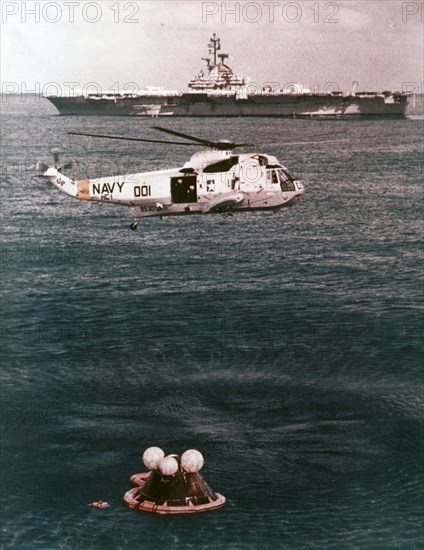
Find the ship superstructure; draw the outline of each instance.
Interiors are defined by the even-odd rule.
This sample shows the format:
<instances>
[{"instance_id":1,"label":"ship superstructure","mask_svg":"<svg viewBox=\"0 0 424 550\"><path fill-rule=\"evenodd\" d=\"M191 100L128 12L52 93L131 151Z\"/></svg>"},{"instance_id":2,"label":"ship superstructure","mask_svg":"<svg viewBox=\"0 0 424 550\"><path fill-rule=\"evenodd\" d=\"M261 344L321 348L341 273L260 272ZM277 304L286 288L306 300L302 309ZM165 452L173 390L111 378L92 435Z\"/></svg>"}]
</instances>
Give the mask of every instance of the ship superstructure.
<instances>
[{"instance_id":1,"label":"ship superstructure","mask_svg":"<svg viewBox=\"0 0 424 550\"><path fill-rule=\"evenodd\" d=\"M202 69L197 75L190 80L188 87L193 90L199 90L203 91L212 90L219 90L236 91L247 84L245 78L235 74L232 70L224 61L228 58L228 54L221 53L217 53L221 48L220 40L214 33L209 42L209 54L214 57L202 58L206 63L206 72ZM220 59L219 63L216 58Z\"/></svg>"},{"instance_id":2,"label":"ship superstructure","mask_svg":"<svg viewBox=\"0 0 424 550\"><path fill-rule=\"evenodd\" d=\"M408 94L389 91L355 92L356 83L350 92L345 93L340 91L316 92L304 88L299 84L294 84L278 89L267 87L249 86L248 79L235 73L226 62L229 54L221 53L221 42L214 32L208 45L210 57L202 58L206 63L206 67L200 70L189 82L187 91L181 92L150 87L138 92L124 93L108 92L64 97L48 96L47 99L52 102L62 115L165 116L206 117L293 117L362 115L385 116L404 116L408 100Z\"/></svg>"}]
</instances>

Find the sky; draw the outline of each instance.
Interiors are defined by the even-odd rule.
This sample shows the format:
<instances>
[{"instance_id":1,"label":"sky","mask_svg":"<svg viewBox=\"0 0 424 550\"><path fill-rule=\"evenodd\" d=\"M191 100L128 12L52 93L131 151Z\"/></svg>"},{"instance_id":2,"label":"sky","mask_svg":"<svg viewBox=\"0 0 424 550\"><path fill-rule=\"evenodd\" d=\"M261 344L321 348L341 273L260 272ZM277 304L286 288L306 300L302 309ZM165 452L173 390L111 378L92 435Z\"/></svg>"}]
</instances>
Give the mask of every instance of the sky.
<instances>
[{"instance_id":1,"label":"sky","mask_svg":"<svg viewBox=\"0 0 424 550\"><path fill-rule=\"evenodd\" d=\"M172 90L186 89L187 83L206 63L200 59L207 56L209 39L214 32L221 38L221 52L229 54L228 63L235 72L248 77L254 87L271 83L278 88L296 82L314 90L335 89L349 91L354 80L359 82L357 90L409 90L423 93L423 65L424 3L394 0L294 1L188 1L66 0L15 1L1 0L1 58L0 73L3 92L28 92L55 93L56 88L62 90L128 89L160 86Z\"/></svg>"}]
</instances>

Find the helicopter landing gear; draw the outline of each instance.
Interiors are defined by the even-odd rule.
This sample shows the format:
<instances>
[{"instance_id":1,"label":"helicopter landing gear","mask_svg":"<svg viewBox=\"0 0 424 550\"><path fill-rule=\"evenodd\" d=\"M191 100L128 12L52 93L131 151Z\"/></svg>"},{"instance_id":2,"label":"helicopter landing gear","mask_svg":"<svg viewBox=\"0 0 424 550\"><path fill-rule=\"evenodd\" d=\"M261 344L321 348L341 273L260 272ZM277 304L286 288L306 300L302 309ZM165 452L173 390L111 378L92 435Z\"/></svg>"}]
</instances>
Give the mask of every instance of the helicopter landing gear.
<instances>
[{"instance_id":1,"label":"helicopter landing gear","mask_svg":"<svg viewBox=\"0 0 424 550\"><path fill-rule=\"evenodd\" d=\"M130 228L132 231L136 231L138 226L138 220L137 220L132 223L131 222Z\"/></svg>"}]
</instances>

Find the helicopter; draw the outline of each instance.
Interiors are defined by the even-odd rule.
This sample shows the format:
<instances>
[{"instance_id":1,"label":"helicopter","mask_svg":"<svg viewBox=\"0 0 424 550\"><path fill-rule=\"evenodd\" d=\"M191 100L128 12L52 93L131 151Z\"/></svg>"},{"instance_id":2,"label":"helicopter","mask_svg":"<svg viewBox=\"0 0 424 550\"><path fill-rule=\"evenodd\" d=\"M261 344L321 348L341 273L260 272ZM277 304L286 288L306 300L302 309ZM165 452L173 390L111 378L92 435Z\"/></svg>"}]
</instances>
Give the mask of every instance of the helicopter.
<instances>
[{"instance_id":1,"label":"helicopter","mask_svg":"<svg viewBox=\"0 0 424 550\"><path fill-rule=\"evenodd\" d=\"M72 135L163 144L201 146L207 148L193 154L183 166L155 171L87 179L74 180L62 173L57 149L53 149L54 166L37 163L37 176L45 178L67 195L82 200L129 206L133 219L130 228L136 231L140 218L160 216L245 212L259 210L268 210L275 213L296 203L304 193L303 183L289 174L287 169L273 155L256 153L233 154L234 149L250 144L224 140L212 141L159 126L152 126L157 130L184 139L176 141L75 132L67 132ZM70 168L69 163L63 168Z\"/></svg>"}]
</instances>

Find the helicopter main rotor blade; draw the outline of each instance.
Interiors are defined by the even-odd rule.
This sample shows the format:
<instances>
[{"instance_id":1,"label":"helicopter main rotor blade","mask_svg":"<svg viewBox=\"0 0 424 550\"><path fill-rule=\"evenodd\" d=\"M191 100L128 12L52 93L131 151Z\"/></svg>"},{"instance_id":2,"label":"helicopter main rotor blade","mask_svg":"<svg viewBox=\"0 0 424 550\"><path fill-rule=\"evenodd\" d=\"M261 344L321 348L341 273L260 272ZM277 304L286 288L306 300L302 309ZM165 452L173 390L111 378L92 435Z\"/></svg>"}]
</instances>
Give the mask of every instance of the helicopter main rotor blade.
<instances>
[{"instance_id":1,"label":"helicopter main rotor blade","mask_svg":"<svg viewBox=\"0 0 424 550\"><path fill-rule=\"evenodd\" d=\"M179 132L159 126L153 126L154 129L179 137L181 137L198 143L209 146L215 142L196 137L191 135Z\"/></svg>"},{"instance_id":2,"label":"helicopter main rotor blade","mask_svg":"<svg viewBox=\"0 0 424 550\"><path fill-rule=\"evenodd\" d=\"M68 132L68 134L73 135L85 136L92 137L100 138L121 140L143 142L178 145L191 146L197 146L201 144L184 142L180 141L171 141L159 140L143 138L131 137L119 136L96 134L76 132Z\"/></svg>"},{"instance_id":3,"label":"helicopter main rotor blade","mask_svg":"<svg viewBox=\"0 0 424 550\"><path fill-rule=\"evenodd\" d=\"M228 141L215 141L207 140L166 128L159 126L153 126L153 128L163 132L190 140L203 145L221 150L231 150L237 147L245 146L249 146L251 144L245 143L236 143Z\"/></svg>"},{"instance_id":4,"label":"helicopter main rotor blade","mask_svg":"<svg viewBox=\"0 0 424 550\"><path fill-rule=\"evenodd\" d=\"M310 140L306 141L290 142L289 141L285 142L274 142L271 144L276 145L289 145L287 146L296 145L306 145L317 144L319 145L325 143L336 143L349 141L352 142L352 139L348 138L344 138L346 139L342 139L320 140Z\"/></svg>"}]
</instances>

